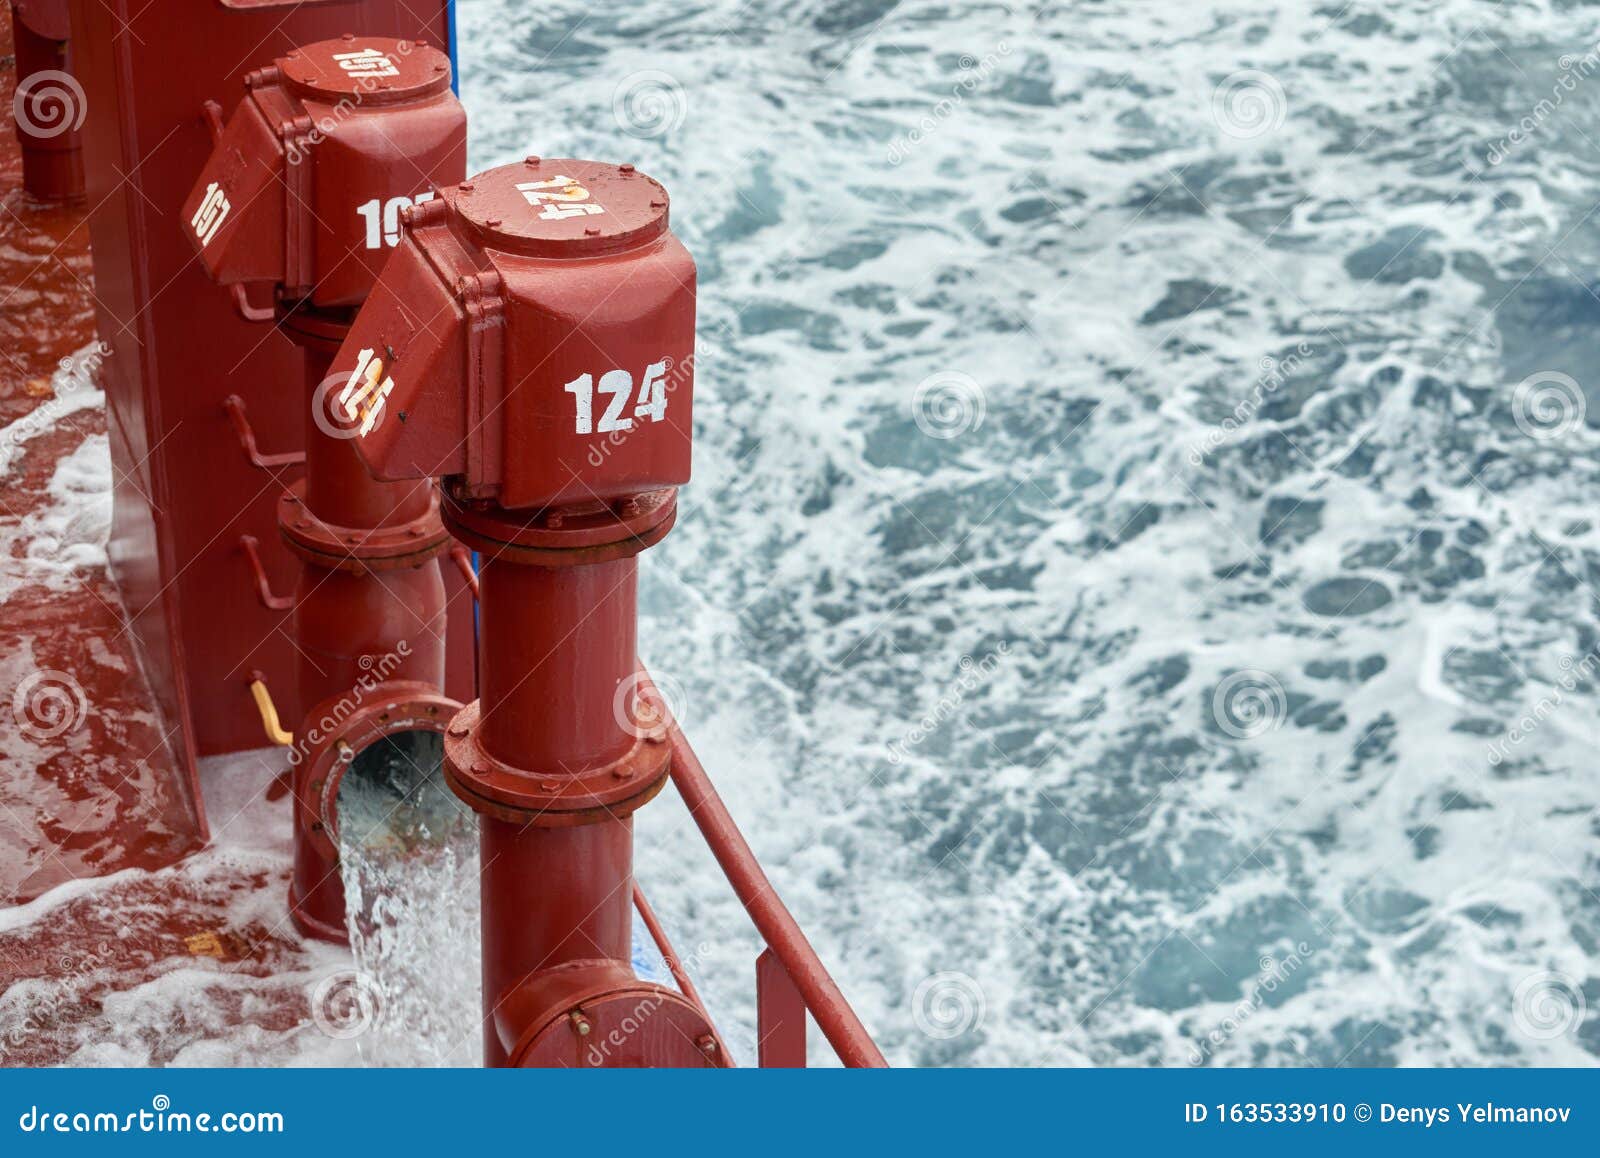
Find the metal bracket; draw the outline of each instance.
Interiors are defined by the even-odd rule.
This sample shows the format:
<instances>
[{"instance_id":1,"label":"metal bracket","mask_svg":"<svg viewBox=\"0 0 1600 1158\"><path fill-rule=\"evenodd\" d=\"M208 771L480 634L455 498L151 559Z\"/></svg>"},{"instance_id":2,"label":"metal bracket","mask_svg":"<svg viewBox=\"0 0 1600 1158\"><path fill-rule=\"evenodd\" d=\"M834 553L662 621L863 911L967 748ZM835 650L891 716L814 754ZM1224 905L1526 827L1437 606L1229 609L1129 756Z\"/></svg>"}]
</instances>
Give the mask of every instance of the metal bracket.
<instances>
[{"instance_id":1,"label":"metal bracket","mask_svg":"<svg viewBox=\"0 0 1600 1158\"><path fill-rule=\"evenodd\" d=\"M305 452L287 452L276 454L263 454L259 451L254 434L247 418L244 401L237 395L230 395L224 401L223 407L247 459L251 465L261 469L273 470L281 467L303 465L305 461Z\"/></svg>"},{"instance_id":2,"label":"metal bracket","mask_svg":"<svg viewBox=\"0 0 1600 1158\"><path fill-rule=\"evenodd\" d=\"M243 550L253 574L259 600L268 610L279 611L289 610L295 606L295 599L291 597L276 596L272 593L258 552L258 541L253 535L243 535L239 541L239 545Z\"/></svg>"},{"instance_id":3,"label":"metal bracket","mask_svg":"<svg viewBox=\"0 0 1600 1158\"><path fill-rule=\"evenodd\" d=\"M491 455L497 458L500 452L498 445L490 445L485 437L486 418L497 411L501 398L489 396L502 380L503 338L505 325L503 287L499 273L490 270L462 276L455 285L467 319L464 348L465 356L464 379L469 410L467 417L467 478L498 477L497 463L488 461Z\"/></svg>"}]
</instances>

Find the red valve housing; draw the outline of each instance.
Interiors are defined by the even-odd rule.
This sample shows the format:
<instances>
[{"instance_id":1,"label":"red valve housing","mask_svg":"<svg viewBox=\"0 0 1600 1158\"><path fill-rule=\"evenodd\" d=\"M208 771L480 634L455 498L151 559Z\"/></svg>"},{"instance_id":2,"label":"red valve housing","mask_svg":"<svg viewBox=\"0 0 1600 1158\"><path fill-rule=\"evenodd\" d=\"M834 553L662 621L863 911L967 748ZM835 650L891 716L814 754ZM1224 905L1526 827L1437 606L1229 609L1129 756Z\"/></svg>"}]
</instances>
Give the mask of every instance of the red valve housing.
<instances>
[{"instance_id":1,"label":"red valve housing","mask_svg":"<svg viewBox=\"0 0 1600 1158\"><path fill-rule=\"evenodd\" d=\"M303 47L246 76L247 93L228 123L181 212L207 270L222 285L261 281L276 284L283 298L323 309L360 306L398 237L400 211L432 197L434 185L458 180L465 170L465 112L450 90L451 73L447 55L424 43L390 38L348 36Z\"/></svg>"},{"instance_id":2,"label":"red valve housing","mask_svg":"<svg viewBox=\"0 0 1600 1158\"><path fill-rule=\"evenodd\" d=\"M459 476L460 494L508 509L548 508L627 496L687 482L690 465L696 273L692 258L668 229L668 196L659 183L630 167L567 159L531 159L477 175L406 213L408 227L334 367L360 378L348 401L374 420L359 441L359 452L376 477L387 479ZM397 420L378 421L386 408Z\"/></svg>"}]
</instances>

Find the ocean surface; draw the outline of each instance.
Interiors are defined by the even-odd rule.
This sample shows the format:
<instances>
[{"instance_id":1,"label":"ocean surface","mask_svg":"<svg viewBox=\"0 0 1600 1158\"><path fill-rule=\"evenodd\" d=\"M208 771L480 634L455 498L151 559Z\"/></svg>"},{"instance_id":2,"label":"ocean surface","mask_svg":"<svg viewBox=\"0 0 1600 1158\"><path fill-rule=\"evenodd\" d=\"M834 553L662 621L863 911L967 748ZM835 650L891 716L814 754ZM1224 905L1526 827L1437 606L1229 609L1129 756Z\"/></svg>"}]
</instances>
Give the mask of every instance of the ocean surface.
<instances>
[{"instance_id":1,"label":"ocean surface","mask_svg":"<svg viewBox=\"0 0 1600 1158\"><path fill-rule=\"evenodd\" d=\"M700 266L695 469L676 532L644 559L642 650L779 888L896 1064L1593 1064L1600 1053L1600 688L1596 682L1600 411L1600 8L1572 3L897 3L875 0L519 4L464 0L459 19L475 169L536 153L634 162L672 191L672 222ZM738 1040L751 1034L754 936L671 794L640 816L640 877Z\"/></svg>"}]
</instances>

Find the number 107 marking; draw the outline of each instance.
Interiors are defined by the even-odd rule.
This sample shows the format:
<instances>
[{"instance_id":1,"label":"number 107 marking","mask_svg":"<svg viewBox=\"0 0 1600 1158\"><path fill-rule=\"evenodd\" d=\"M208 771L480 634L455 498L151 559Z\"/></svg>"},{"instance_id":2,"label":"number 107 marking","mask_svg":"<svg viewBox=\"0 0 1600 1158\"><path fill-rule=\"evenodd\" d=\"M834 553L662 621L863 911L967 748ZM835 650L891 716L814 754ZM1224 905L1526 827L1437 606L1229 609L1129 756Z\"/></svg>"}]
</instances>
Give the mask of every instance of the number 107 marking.
<instances>
[{"instance_id":1,"label":"number 107 marking","mask_svg":"<svg viewBox=\"0 0 1600 1158\"><path fill-rule=\"evenodd\" d=\"M564 390L576 397L575 434L606 433L631 430L635 420L658 422L664 418L667 402L664 378L672 364L670 358L650 363L640 382L632 417L622 417L633 390L634 378L627 370L613 369L603 374L598 381L598 393L609 399L597 422L594 415L596 387L594 375L586 373L566 384Z\"/></svg>"}]
</instances>

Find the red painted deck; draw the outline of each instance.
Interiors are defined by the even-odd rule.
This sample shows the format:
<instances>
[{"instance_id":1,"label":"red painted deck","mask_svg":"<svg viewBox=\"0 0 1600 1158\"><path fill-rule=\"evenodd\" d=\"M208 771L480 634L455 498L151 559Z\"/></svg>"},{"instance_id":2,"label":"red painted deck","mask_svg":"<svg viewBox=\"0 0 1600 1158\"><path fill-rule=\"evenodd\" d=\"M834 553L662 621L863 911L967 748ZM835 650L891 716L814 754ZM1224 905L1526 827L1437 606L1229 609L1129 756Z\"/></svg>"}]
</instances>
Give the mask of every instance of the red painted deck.
<instances>
[{"instance_id":1,"label":"red painted deck","mask_svg":"<svg viewBox=\"0 0 1600 1158\"><path fill-rule=\"evenodd\" d=\"M157 723L99 546L110 500L105 409L87 383L57 395L61 362L93 346L92 279L85 208L61 209L33 205L24 197L12 119L14 76L9 8L0 5L0 817L0 1064L334 1061L345 1046L315 1029L307 996L316 978L349 961L338 951L303 944L288 922L285 898L289 861L287 800L265 798L282 760L272 753L235 757L207 768L217 801L214 847L202 851L188 790ZM62 462L84 469L62 476Z\"/></svg>"},{"instance_id":2,"label":"red painted deck","mask_svg":"<svg viewBox=\"0 0 1600 1158\"><path fill-rule=\"evenodd\" d=\"M20 160L12 124L11 31L8 8L0 18L0 53L7 60L0 117L0 467L0 531L0 547L6 554L0 574L0 827L0 900L14 905L73 878L103 875L128 866L157 867L197 848L195 817L152 711L126 632L118 596L102 565L65 573L55 541L40 541L39 512L53 505L49 487L60 461L106 429L104 406L72 409L77 400L56 398L50 383L62 360L93 343L92 274L84 209L50 209L29 203L21 190Z\"/></svg>"}]
</instances>

